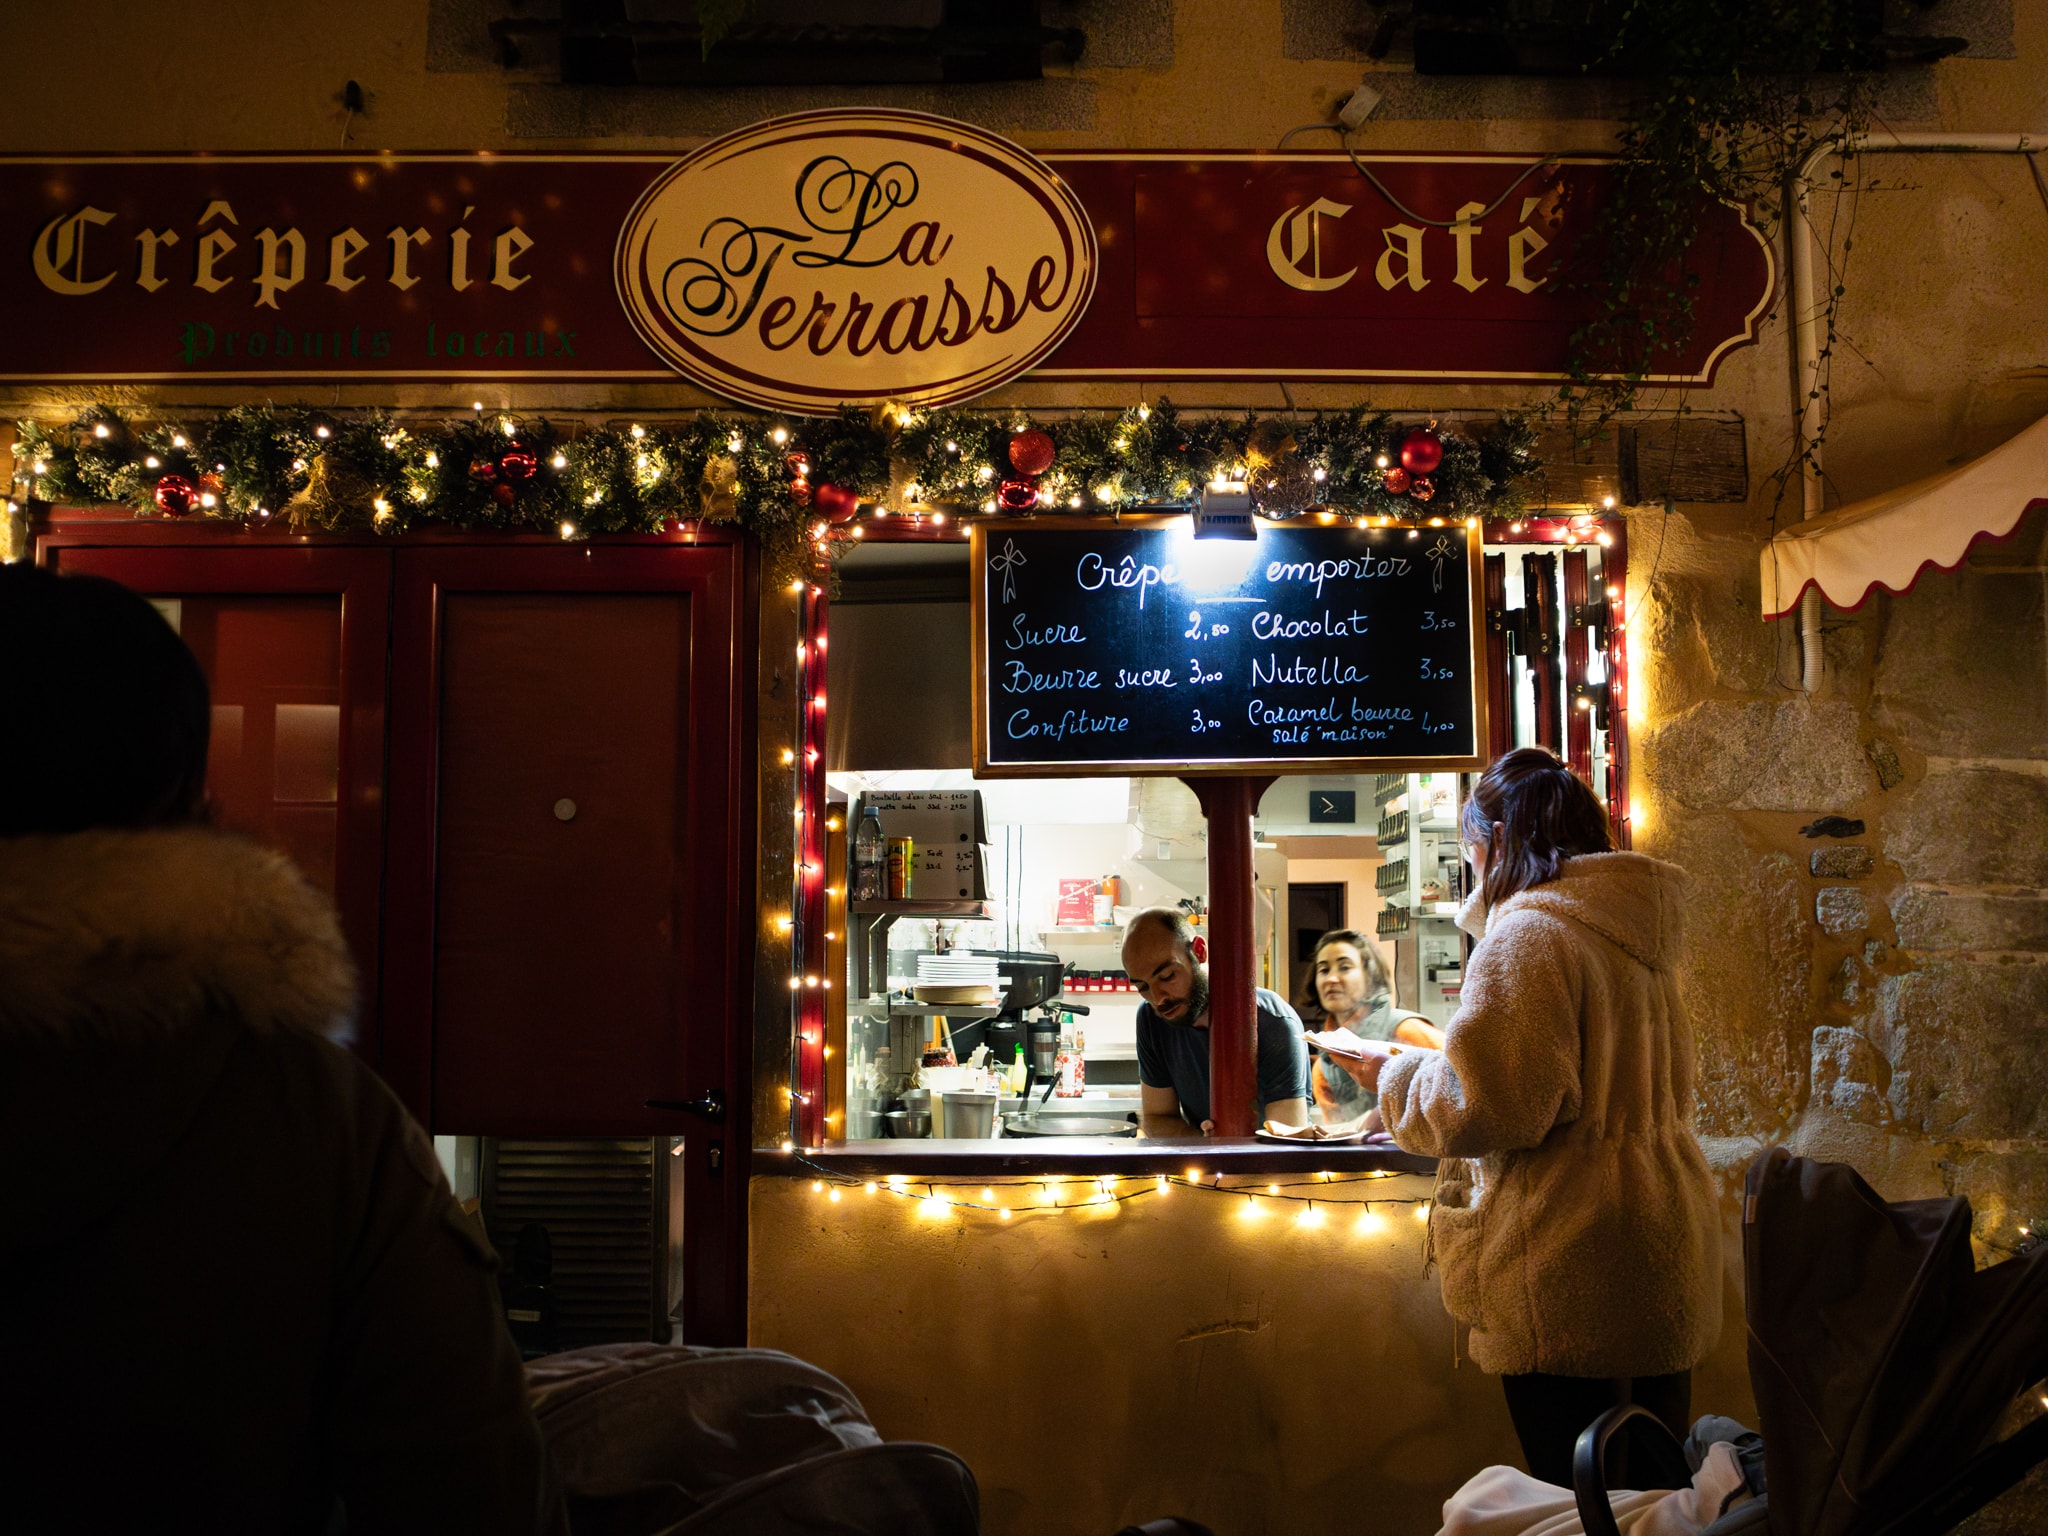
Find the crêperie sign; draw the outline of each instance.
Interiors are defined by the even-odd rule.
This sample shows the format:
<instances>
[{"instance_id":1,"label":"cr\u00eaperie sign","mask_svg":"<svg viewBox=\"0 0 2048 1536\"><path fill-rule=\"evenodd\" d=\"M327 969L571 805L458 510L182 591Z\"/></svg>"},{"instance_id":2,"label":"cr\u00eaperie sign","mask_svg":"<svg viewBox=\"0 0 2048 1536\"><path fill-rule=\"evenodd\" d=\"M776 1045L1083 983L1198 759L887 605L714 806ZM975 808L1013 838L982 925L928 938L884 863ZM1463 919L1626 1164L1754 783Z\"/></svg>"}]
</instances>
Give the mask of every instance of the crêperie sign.
<instances>
[{"instance_id":1,"label":"cr\u00eaperie sign","mask_svg":"<svg viewBox=\"0 0 2048 1536\"><path fill-rule=\"evenodd\" d=\"M972 534L976 773L985 777L1256 771L1305 772L1481 768L1484 734L1478 529L1262 523L1255 541L1195 540L1186 516L1133 525L1049 519L975 526Z\"/></svg>"}]
</instances>

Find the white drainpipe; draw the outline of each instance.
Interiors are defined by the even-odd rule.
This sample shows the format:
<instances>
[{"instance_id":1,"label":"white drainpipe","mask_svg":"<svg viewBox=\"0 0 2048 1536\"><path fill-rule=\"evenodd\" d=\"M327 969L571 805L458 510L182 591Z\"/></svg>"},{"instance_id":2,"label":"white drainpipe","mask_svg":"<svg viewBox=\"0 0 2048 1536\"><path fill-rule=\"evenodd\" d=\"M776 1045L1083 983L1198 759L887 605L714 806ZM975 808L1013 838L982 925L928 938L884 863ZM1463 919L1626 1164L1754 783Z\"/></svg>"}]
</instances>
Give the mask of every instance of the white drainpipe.
<instances>
[{"instance_id":1,"label":"white drainpipe","mask_svg":"<svg viewBox=\"0 0 2048 1536\"><path fill-rule=\"evenodd\" d=\"M1789 279L1792 313L1794 398L1801 403L1801 443L1813 444L1820 425L1821 403L1816 392L1820 365L1815 325L1819 317L1814 298L1812 235L1808 213L1808 188L1821 161L1836 155L1890 153L2035 153L2048 145L2048 135L2027 134L1870 133L1834 137L1817 144L1795 173L1793 206L1787 222ZM1799 612L1803 689L1810 694L1819 691L1822 673L1821 595L1816 587L1809 587L1801 597ZM1810 518L1825 510L1819 447L1805 457L1802 468L1803 517Z\"/></svg>"}]
</instances>

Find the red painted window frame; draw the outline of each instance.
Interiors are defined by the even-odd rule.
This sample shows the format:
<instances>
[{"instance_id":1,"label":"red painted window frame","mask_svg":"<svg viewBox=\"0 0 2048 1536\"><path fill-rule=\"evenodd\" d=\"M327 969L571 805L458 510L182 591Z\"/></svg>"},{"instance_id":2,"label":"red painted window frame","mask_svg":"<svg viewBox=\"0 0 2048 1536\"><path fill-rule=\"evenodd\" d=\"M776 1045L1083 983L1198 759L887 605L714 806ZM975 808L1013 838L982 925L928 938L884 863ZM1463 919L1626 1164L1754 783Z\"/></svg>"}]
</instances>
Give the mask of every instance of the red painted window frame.
<instances>
[{"instance_id":1,"label":"red painted window frame","mask_svg":"<svg viewBox=\"0 0 2048 1536\"><path fill-rule=\"evenodd\" d=\"M202 595L333 594L341 600L340 699L344 722L338 791L334 897L343 930L361 971L362 1009L354 1044L357 1053L381 1073L386 1041L375 1001L379 983L386 740L386 650L389 632L392 568L390 547L366 547L285 535L250 535L236 526L103 520L80 516L58 520L35 537L34 560L53 569L105 576L150 596Z\"/></svg>"}]
</instances>

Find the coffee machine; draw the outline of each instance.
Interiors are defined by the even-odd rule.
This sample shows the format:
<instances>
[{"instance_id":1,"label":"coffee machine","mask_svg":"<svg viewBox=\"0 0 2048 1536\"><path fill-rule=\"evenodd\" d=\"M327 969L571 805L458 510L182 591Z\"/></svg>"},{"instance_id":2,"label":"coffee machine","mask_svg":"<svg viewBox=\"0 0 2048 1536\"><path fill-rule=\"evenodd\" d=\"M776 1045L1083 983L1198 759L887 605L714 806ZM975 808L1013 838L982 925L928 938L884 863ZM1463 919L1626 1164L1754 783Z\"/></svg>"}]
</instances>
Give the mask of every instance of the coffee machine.
<instances>
[{"instance_id":1,"label":"coffee machine","mask_svg":"<svg viewBox=\"0 0 2048 1536\"><path fill-rule=\"evenodd\" d=\"M980 1042L989 1046L989 1058L996 1066L1005 1066L1020 1052L1025 1052L1028 1064L1030 1044L1026 1014L1060 998L1065 968L1059 956L1042 952L977 950L979 954L992 955L998 962L998 973L1008 981L999 1011L993 1017L954 1031L955 1049L964 1053ZM1055 1024L1054 1046L1057 1050L1057 1028Z\"/></svg>"}]
</instances>

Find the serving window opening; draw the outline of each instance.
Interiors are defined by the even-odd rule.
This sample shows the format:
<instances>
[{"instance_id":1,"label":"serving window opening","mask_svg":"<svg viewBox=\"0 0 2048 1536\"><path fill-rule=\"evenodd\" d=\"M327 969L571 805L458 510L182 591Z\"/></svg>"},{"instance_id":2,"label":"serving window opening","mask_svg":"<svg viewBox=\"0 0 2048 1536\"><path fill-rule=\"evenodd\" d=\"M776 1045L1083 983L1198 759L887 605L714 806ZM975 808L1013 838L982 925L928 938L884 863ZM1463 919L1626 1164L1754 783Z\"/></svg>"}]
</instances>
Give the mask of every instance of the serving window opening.
<instances>
[{"instance_id":1,"label":"serving window opening","mask_svg":"<svg viewBox=\"0 0 2048 1536\"><path fill-rule=\"evenodd\" d=\"M835 591L812 598L824 675L815 793L825 905L818 985L799 990L798 1029L815 1032L814 1076L800 1075L792 1132L806 1144L853 1140L914 1154L920 1142L1073 1134L1136 1135L1138 1128L1137 992L1120 964L1123 929L1135 912L1158 905L1181 911L1198 935L1211 920L1207 824L1190 787L1173 776L975 777L968 544L953 533L889 539L878 526L840 557ZM1469 942L1454 920L1469 885L1456 825L1474 775L1459 771L1280 775L1263 794L1253 823L1255 984L1280 995L1313 1030L1324 1021L1314 969L1316 941L1333 929L1355 930L1375 948L1394 1011L1445 1025L1456 1011ZM1488 758L1517 745L1545 745L1566 758L1609 807L1620 846L1628 842L1623 524L1580 516L1487 527L1483 547ZM879 875L860 856L864 843L882 845Z\"/></svg>"}]
</instances>

